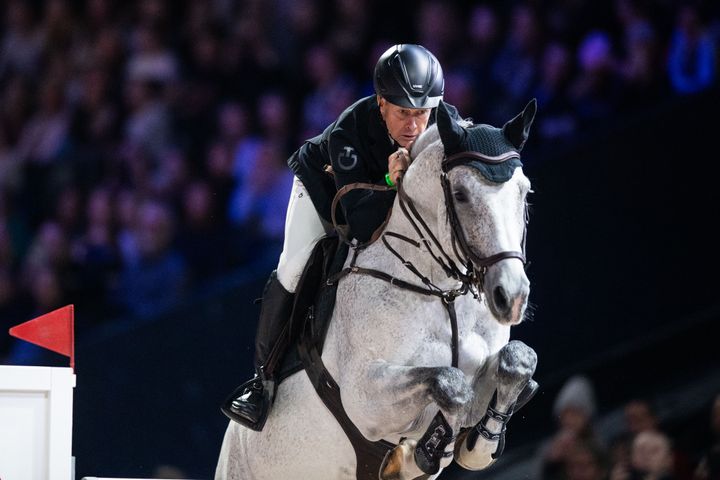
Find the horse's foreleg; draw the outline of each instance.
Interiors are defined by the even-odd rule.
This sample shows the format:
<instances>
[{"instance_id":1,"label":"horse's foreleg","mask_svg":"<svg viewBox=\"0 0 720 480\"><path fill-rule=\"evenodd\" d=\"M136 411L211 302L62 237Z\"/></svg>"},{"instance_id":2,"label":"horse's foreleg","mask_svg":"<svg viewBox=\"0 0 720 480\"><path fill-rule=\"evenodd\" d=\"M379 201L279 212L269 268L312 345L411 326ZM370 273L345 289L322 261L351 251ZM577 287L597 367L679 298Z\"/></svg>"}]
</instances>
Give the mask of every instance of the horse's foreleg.
<instances>
[{"instance_id":1,"label":"horse's foreleg","mask_svg":"<svg viewBox=\"0 0 720 480\"><path fill-rule=\"evenodd\" d=\"M498 356L496 377L497 381L495 392L487 407L485 415L476 426L463 434L458 438L455 448L455 460L464 468L472 470L480 470L492 464L503 452L506 426L512 414L530 399L537 389L537 384L531 379L537 364L537 356L531 348L519 341L511 341L499 351Z\"/></svg>"},{"instance_id":2,"label":"horse's foreleg","mask_svg":"<svg viewBox=\"0 0 720 480\"><path fill-rule=\"evenodd\" d=\"M360 404L349 401L345 409L362 419L356 423L360 429L362 424L365 436L383 438L426 427L418 424L419 414L432 403L431 411L437 412L420 441L405 439L386 458L381 471L381 478L385 480L393 479L398 480L413 479L435 474L450 463L452 458L454 436L457 432L458 416L464 414L472 395L472 387L468 384L462 371L452 367L412 367L393 365L383 362L374 362L368 370L365 394L373 399L363 405L373 407L364 414L356 409ZM377 412L393 412L392 417L377 417Z\"/></svg>"},{"instance_id":3,"label":"horse's foreleg","mask_svg":"<svg viewBox=\"0 0 720 480\"><path fill-rule=\"evenodd\" d=\"M472 387L466 380L462 371L453 367L415 367L395 365L382 361L372 363L359 378L355 377L345 385L341 386L343 393L343 404L349 416L364 435L372 441L397 435L421 426L415 424L419 415L430 403L435 403L451 423L457 416L460 409L465 406L472 397ZM391 411L392 415L383 415Z\"/></svg>"}]
</instances>

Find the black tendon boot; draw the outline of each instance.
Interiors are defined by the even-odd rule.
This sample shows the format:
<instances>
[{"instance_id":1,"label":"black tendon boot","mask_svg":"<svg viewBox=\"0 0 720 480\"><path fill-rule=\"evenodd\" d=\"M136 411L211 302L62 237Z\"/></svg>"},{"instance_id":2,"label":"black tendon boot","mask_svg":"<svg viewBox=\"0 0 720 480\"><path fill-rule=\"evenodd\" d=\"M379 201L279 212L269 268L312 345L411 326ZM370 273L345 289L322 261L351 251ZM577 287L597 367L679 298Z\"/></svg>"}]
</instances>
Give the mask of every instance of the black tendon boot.
<instances>
[{"instance_id":1,"label":"black tendon boot","mask_svg":"<svg viewBox=\"0 0 720 480\"><path fill-rule=\"evenodd\" d=\"M264 425L273 401L275 387L274 368L278 365L286 347L280 344L286 340L280 338L292 311L294 294L287 291L277 279L276 271L273 271L264 289L255 343L255 365L256 373L255 377L237 387L222 405L221 410L230 419L256 431L261 431Z\"/></svg>"}]
</instances>

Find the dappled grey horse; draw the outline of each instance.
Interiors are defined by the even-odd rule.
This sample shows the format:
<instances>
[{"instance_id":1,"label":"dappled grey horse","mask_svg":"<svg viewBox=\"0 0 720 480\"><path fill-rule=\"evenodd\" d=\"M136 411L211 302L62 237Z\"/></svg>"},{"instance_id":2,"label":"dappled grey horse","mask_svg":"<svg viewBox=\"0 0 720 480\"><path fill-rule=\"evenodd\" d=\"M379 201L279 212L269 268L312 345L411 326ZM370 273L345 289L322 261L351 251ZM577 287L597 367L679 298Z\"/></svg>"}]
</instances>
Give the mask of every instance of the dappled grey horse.
<instances>
[{"instance_id":1,"label":"dappled grey horse","mask_svg":"<svg viewBox=\"0 0 720 480\"><path fill-rule=\"evenodd\" d=\"M341 392L342 407L358 431L369 441L382 440L396 445L385 457L375 478L388 479L436 478L454 458L462 467L476 471L487 467L503 452L505 427L511 415L531 397L538 385L532 380L537 360L534 350L520 341L510 341L510 327L523 321L529 294L529 281L524 270L524 246L527 217L526 198L531 186L523 172L519 153L526 140L537 108L533 99L520 114L500 128L451 120L443 103L438 108L437 125L428 129L412 147L412 162L402 182L390 216L378 240L348 256L322 353L322 361ZM356 479L357 458L351 441L316 392L307 374L302 370L286 379L278 388L274 407L262 432L255 432L230 421L223 440L215 479Z\"/></svg>"}]
</instances>

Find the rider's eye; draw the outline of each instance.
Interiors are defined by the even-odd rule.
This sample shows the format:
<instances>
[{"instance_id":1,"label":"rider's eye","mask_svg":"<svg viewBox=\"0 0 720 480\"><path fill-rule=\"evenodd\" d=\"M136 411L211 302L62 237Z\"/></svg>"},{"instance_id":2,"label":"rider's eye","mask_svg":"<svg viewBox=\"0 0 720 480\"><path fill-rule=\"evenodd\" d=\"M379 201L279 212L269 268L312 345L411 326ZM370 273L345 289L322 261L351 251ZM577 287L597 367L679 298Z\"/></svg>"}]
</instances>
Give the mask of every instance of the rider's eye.
<instances>
[{"instance_id":1,"label":"rider's eye","mask_svg":"<svg viewBox=\"0 0 720 480\"><path fill-rule=\"evenodd\" d=\"M468 202L468 198L466 194L463 190L455 190L453 194L456 201L462 203Z\"/></svg>"}]
</instances>

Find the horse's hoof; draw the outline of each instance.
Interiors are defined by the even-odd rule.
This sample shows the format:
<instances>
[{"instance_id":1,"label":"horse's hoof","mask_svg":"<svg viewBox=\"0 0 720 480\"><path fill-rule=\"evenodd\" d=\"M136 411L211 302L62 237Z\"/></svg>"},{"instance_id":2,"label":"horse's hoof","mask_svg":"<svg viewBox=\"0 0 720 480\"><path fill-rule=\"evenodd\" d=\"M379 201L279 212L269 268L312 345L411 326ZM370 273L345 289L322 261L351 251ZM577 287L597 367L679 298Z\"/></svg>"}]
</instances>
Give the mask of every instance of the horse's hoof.
<instances>
[{"instance_id":1,"label":"horse's hoof","mask_svg":"<svg viewBox=\"0 0 720 480\"><path fill-rule=\"evenodd\" d=\"M400 444L388 452L383 460L380 470L380 480L402 480L400 475L403 463L403 445Z\"/></svg>"}]
</instances>

